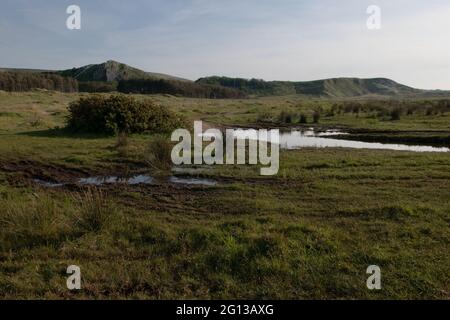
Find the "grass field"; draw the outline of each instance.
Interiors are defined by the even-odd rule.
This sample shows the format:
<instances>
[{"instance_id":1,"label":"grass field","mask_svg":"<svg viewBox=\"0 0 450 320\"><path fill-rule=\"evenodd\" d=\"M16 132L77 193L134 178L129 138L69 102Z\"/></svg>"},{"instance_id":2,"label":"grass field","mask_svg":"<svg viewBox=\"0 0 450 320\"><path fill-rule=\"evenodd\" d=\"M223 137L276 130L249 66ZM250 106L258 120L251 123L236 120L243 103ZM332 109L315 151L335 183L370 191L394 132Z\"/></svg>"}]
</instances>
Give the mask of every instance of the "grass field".
<instances>
[{"instance_id":1,"label":"grass field","mask_svg":"<svg viewBox=\"0 0 450 320\"><path fill-rule=\"evenodd\" d=\"M203 298L372 299L449 299L450 158L448 153L420 153L378 150L324 149L304 149L281 152L279 175L263 178L255 166L216 166L193 175L218 180L218 185L213 187L176 185L164 182L153 185L107 185L97 188L72 185L60 188L45 188L34 183L32 179L63 180L78 177L148 171L152 175L159 174L145 167L143 153L152 135L131 135L127 146L119 148L115 137L66 134L62 129L68 104L80 95L41 91L25 93L0 93L0 298L151 299ZM222 126L255 125L260 114L278 115L282 109L311 115L318 104L326 110L334 102L293 96L238 100L201 100L158 95L150 98L184 115L190 120L199 119ZM310 125L364 130L395 131L408 137L415 130L443 136L450 136L450 112L428 116L415 114L393 121L377 118L364 114L341 114L321 117L319 124ZM72 264L81 266L82 290L75 292L66 289L66 267ZM382 272L382 291L369 291L366 286L366 267L379 264Z\"/></svg>"}]
</instances>

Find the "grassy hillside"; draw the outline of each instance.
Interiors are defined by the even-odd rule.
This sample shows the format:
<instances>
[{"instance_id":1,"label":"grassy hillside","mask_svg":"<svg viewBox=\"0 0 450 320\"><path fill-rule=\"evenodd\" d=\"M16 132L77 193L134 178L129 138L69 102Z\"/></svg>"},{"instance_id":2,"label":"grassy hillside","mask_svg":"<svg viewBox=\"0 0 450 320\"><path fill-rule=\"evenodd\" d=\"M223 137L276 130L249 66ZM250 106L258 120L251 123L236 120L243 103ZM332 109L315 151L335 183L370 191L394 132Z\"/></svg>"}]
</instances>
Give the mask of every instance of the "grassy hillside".
<instances>
[{"instance_id":1,"label":"grassy hillside","mask_svg":"<svg viewBox=\"0 0 450 320\"><path fill-rule=\"evenodd\" d=\"M391 96L413 94L418 93L421 91L397 83L391 80L382 78L369 79L347 78L336 78L309 82L299 82L295 83L296 93L305 94L315 94L320 96L339 97L350 97L368 95L372 94L377 95L384 95Z\"/></svg>"},{"instance_id":2,"label":"grassy hillside","mask_svg":"<svg viewBox=\"0 0 450 320\"><path fill-rule=\"evenodd\" d=\"M62 75L75 78L79 81L105 81L110 82L115 81L135 79L167 79L180 80L180 78L158 73L154 73L146 72L119 62L110 60L104 63L88 65L83 67L70 69L57 72Z\"/></svg>"},{"instance_id":3,"label":"grassy hillside","mask_svg":"<svg viewBox=\"0 0 450 320\"><path fill-rule=\"evenodd\" d=\"M92 64L76 68L64 70L33 69L17 68L0 68L0 72L36 73L56 73L66 77L72 77L79 81L94 81L109 82L133 79L162 79L169 80L190 81L185 79L161 73L147 72L116 61L109 60L109 61L99 64Z\"/></svg>"},{"instance_id":4,"label":"grassy hillside","mask_svg":"<svg viewBox=\"0 0 450 320\"><path fill-rule=\"evenodd\" d=\"M412 88L395 82L389 79L381 78L368 79L350 78L336 78L312 81L299 82L277 81L266 81L254 79L250 79L219 77L214 76L197 80L198 83L205 83L225 86L241 90L249 94L268 96L273 95L300 94L319 97L351 97L371 95L388 96L397 96L416 95L428 93L426 91Z\"/></svg>"}]
</instances>

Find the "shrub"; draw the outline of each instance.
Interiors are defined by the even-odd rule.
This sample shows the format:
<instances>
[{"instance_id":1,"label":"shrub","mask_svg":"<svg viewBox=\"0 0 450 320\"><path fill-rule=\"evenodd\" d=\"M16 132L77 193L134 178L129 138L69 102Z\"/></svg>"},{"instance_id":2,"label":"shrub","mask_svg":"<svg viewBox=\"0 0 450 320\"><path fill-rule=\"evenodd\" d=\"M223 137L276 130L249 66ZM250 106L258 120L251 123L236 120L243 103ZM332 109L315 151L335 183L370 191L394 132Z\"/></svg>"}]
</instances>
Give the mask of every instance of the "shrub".
<instances>
[{"instance_id":1,"label":"shrub","mask_svg":"<svg viewBox=\"0 0 450 320\"><path fill-rule=\"evenodd\" d=\"M130 97L123 95L114 95L107 98L100 95L92 95L85 98L81 98L69 106L68 128L75 131L82 132L101 133L112 134L121 132L126 133L156 133L169 132L183 125L183 120L177 115L163 107L155 104L148 100L142 102Z\"/></svg>"},{"instance_id":2,"label":"shrub","mask_svg":"<svg viewBox=\"0 0 450 320\"><path fill-rule=\"evenodd\" d=\"M282 111L279 115L278 118L280 123L282 123L289 124L294 122L294 115L291 113L286 111Z\"/></svg>"},{"instance_id":3,"label":"shrub","mask_svg":"<svg viewBox=\"0 0 450 320\"><path fill-rule=\"evenodd\" d=\"M396 108L392 110L390 114L391 120L395 121L400 120L401 114L401 110L400 108Z\"/></svg>"},{"instance_id":4,"label":"shrub","mask_svg":"<svg viewBox=\"0 0 450 320\"><path fill-rule=\"evenodd\" d=\"M319 111L315 111L313 114L313 121L314 123L318 123L320 119L320 113Z\"/></svg>"},{"instance_id":5,"label":"shrub","mask_svg":"<svg viewBox=\"0 0 450 320\"><path fill-rule=\"evenodd\" d=\"M266 112L259 114L257 118L257 122L271 122L272 120L272 115L270 113Z\"/></svg>"},{"instance_id":6,"label":"shrub","mask_svg":"<svg viewBox=\"0 0 450 320\"><path fill-rule=\"evenodd\" d=\"M300 117L299 123L300 122L302 124L306 124L307 122L307 116L305 114L301 114Z\"/></svg>"}]
</instances>

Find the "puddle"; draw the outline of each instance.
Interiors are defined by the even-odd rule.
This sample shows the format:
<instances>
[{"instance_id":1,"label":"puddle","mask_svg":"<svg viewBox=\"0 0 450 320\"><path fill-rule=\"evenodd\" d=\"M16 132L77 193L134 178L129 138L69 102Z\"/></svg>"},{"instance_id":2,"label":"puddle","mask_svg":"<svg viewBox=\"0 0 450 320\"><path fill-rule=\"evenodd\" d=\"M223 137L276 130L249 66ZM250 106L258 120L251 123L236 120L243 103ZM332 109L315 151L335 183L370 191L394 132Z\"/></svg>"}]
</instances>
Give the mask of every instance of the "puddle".
<instances>
[{"instance_id":1,"label":"puddle","mask_svg":"<svg viewBox=\"0 0 450 320\"><path fill-rule=\"evenodd\" d=\"M94 185L98 186L106 184L127 184L131 185L144 184L151 184L153 181L153 177L146 175L138 175L130 178L120 177L115 176L97 177L80 178L77 182L83 185Z\"/></svg>"},{"instance_id":2,"label":"puddle","mask_svg":"<svg viewBox=\"0 0 450 320\"><path fill-rule=\"evenodd\" d=\"M146 175L138 175L128 179L127 183L131 185L145 184L149 184L153 183L154 179L153 177Z\"/></svg>"},{"instance_id":3,"label":"puddle","mask_svg":"<svg viewBox=\"0 0 450 320\"><path fill-rule=\"evenodd\" d=\"M152 184L156 181L154 178L148 175L138 175L128 178L115 176L93 177L81 178L71 183L77 183L82 185L99 186L107 184L124 184L131 185L148 184ZM166 180L170 183L192 185L196 185L213 186L217 185L217 181L211 179L191 178L184 178L172 176ZM35 179L34 182L42 186L50 188L62 187L70 183L55 183L39 179Z\"/></svg>"},{"instance_id":4,"label":"puddle","mask_svg":"<svg viewBox=\"0 0 450 320\"><path fill-rule=\"evenodd\" d=\"M120 182L118 177L112 176L108 176L110 177L97 177L79 178L77 182L83 185L94 185L98 186L100 185L114 183L118 183ZM125 180L126 181L122 181L122 183L127 181Z\"/></svg>"},{"instance_id":5,"label":"puddle","mask_svg":"<svg viewBox=\"0 0 450 320\"><path fill-rule=\"evenodd\" d=\"M169 178L169 181L172 183L181 184L196 185L213 186L217 185L217 181L211 179L191 178L182 178L173 176Z\"/></svg>"},{"instance_id":6,"label":"puddle","mask_svg":"<svg viewBox=\"0 0 450 320\"><path fill-rule=\"evenodd\" d=\"M185 174L189 174L193 175L201 173L210 172L212 171L212 168L206 167L174 167L173 169L172 167L172 172L177 173Z\"/></svg>"},{"instance_id":7,"label":"puddle","mask_svg":"<svg viewBox=\"0 0 450 320\"><path fill-rule=\"evenodd\" d=\"M320 132L310 130L304 131L294 130L290 132L280 132L280 147L283 149L297 149L309 147L316 148L328 148L326 147L337 148L372 149L404 151L423 152L450 152L450 148L444 147L437 147L422 145L389 144L385 143L368 142L346 139L333 139L332 136L341 135L346 135L351 136L351 134L335 130L331 130ZM236 139L242 139L246 137L246 130L239 130L235 132Z\"/></svg>"},{"instance_id":8,"label":"puddle","mask_svg":"<svg viewBox=\"0 0 450 320\"><path fill-rule=\"evenodd\" d=\"M46 181L39 179L34 179L34 182L42 186L50 188L55 188L64 186L64 184L62 183L57 183Z\"/></svg>"}]
</instances>

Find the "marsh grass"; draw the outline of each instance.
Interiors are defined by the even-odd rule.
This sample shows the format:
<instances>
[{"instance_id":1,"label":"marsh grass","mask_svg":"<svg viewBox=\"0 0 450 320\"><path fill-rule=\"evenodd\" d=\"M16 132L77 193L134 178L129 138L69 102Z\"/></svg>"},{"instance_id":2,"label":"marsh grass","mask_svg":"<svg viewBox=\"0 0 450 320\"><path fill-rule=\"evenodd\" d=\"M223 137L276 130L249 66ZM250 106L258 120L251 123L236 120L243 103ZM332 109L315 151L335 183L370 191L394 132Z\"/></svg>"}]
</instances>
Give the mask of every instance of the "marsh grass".
<instances>
[{"instance_id":1,"label":"marsh grass","mask_svg":"<svg viewBox=\"0 0 450 320\"><path fill-rule=\"evenodd\" d=\"M58 201L46 194L34 194L24 197L17 194L11 194L9 198L0 201L0 227L2 231L0 235L0 245L5 250L16 248L30 248L43 245L56 246L65 241L89 232L99 232L116 217L116 211L104 195L102 191L95 188L90 188L78 194L63 194L63 199Z\"/></svg>"},{"instance_id":2,"label":"marsh grass","mask_svg":"<svg viewBox=\"0 0 450 320\"><path fill-rule=\"evenodd\" d=\"M77 205L77 209L73 217L73 221L77 227L77 229L83 232L98 232L102 230L109 221L110 223L115 213L115 209L111 205L100 189L92 187L84 191L79 195L74 195L74 201Z\"/></svg>"},{"instance_id":3,"label":"marsh grass","mask_svg":"<svg viewBox=\"0 0 450 320\"><path fill-rule=\"evenodd\" d=\"M0 227L2 231L0 234L1 241L1 245L4 250L23 247L31 248L36 246L45 245L56 245L72 235L73 233L70 228L70 221L64 213L64 209L53 201L49 195L33 195L24 197L14 194L11 198L0 201Z\"/></svg>"},{"instance_id":4,"label":"marsh grass","mask_svg":"<svg viewBox=\"0 0 450 320\"><path fill-rule=\"evenodd\" d=\"M167 136L162 135L158 135L153 137L146 147L144 155L144 159L147 165L151 168L158 171L163 172L167 172L171 170L172 164L171 153L173 144L169 140Z\"/></svg>"}]
</instances>

